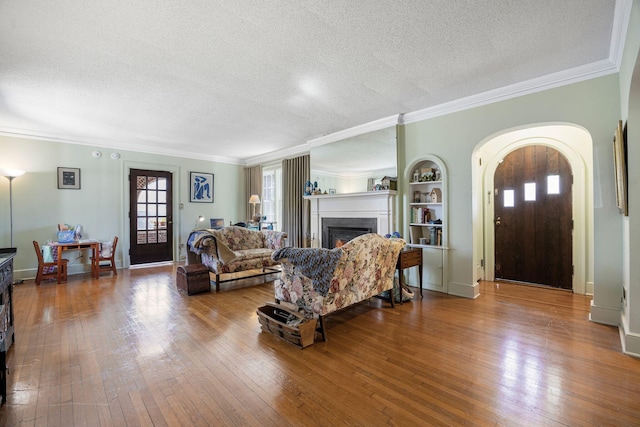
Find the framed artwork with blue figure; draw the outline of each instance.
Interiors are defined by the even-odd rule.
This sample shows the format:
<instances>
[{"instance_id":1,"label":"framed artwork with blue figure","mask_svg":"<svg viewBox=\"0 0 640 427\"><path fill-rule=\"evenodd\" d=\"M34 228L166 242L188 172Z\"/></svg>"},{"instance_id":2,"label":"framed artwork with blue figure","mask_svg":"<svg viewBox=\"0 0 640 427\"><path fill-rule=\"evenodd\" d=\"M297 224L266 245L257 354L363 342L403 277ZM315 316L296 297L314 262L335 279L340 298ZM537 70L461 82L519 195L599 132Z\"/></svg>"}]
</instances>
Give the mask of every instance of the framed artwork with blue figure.
<instances>
[{"instance_id":1,"label":"framed artwork with blue figure","mask_svg":"<svg viewBox=\"0 0 640 427\"><path fill-rule=\"evenodd\" d=\"M214 176L213 174L197 172L190 172L190 202L203 203L213 203L214 199Z\"/></svg>"}]
</instances>

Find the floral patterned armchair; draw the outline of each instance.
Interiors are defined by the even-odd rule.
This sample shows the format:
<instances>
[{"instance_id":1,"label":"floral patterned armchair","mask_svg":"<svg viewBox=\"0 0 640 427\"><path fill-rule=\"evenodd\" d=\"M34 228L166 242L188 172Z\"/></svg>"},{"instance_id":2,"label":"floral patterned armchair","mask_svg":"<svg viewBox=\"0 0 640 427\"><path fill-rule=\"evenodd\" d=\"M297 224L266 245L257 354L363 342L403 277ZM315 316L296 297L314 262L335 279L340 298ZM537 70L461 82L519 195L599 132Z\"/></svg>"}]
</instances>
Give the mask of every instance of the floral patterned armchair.
<instances>
[{"instance_id":1,"label":"floral patterned armchair","mask_svg":"<svg viewBox=\"0 0 640 427\"><path fill-rule=\"evenodd\" d=\"M270 230L259 231L237 226L230 226L217 229L205 229L193 231L188 240L189 250L187 264L201 263L208 267L215 275L216 291L220 291L220 283L228 280L221 281L220 276L222 274L255 269L261 269L263 274L270 268L278 264L271 256L274 251L285 246L287 233Z\"/></svg>"},{"instance_id":2,"label":"floral patterned armchair","mask_svg":"<svg viewBox=\"0 0 640 427\"><path fill-rule=\"evenodd\" d=\"M374 296L393 288L397 259L406 242L402 239L385 238L377 234L370 233L356 237L344 245L335 249L305 248L283 248L275 251L272 256L273 261L280 262L282 269L281 277L274 282L275 298L279 302L293 304L304 311L307 317L315 316L319 318L319 327L323 339L325 339L323 316Z\"/></svg>"}]
</instances>

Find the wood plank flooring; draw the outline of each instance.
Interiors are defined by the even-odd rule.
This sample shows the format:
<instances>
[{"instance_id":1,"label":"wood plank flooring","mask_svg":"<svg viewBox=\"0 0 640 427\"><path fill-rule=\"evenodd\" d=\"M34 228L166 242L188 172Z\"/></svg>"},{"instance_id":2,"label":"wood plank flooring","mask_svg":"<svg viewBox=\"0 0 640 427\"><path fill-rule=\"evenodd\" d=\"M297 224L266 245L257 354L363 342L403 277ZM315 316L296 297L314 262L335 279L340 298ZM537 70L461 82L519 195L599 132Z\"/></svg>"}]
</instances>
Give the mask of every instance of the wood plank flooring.
<instances>
[{"instance_id":1,"label":"wood plank flooring","mask_svg":"<svg viewBox=\"0 0 640 427\"><path fill-rule=\"evenodd\" d=\"M533 426L640 426L640 361L622 354L617 328L591 323L588 319L590 298L561 291L494 282L481 283L481 297L472 300L425 291L424 297L392 308L378 298L327 317L328 340L302 350L260 331L255 308L273 299L272 284L261 279L223 284L223 292L187 296L177 291L174 265L121 271L117 276L103 275L98 281L87 276L70 277L68 283L43 282L40 287L29 281L14 287L16 341L8 354L8 402L0 408L0 426L420 426L424 425Z\"/></svg>"}]
</instances>

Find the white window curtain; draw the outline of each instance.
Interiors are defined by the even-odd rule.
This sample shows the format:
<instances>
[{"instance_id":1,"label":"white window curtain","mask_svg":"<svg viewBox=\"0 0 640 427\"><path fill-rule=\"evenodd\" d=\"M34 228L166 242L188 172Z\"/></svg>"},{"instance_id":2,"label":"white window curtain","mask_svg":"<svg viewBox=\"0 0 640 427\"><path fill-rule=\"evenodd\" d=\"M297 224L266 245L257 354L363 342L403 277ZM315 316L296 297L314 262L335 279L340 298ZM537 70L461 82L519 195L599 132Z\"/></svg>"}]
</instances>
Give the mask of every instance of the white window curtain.
<instances>
[{"instance_id":1,"label":"white window curtain","mask_svg":"<svg viewBox=\"0 0 640 427\"><path fill-rule=\"evenodd\" d=\"M274 222L274 228L280 230L282 226L282 161L275 164L271 164L263 165L263 184L261 214L265 216L267 221Z\"/></svg>"},{"instance_id":2,"label":"white window curtain","mask_svg":"<svg viewBox=\"0 0 640 427\"><path fill-rule=\"evenodd\" d=\"M282 165L283 191L283 222L282 231L288 232L288 245L295 247L310 247L310 206L308 201L303 198L305 183L310 177L310 156L306 155L290 159L283 160Z\"/></svg>"}]
</instances>

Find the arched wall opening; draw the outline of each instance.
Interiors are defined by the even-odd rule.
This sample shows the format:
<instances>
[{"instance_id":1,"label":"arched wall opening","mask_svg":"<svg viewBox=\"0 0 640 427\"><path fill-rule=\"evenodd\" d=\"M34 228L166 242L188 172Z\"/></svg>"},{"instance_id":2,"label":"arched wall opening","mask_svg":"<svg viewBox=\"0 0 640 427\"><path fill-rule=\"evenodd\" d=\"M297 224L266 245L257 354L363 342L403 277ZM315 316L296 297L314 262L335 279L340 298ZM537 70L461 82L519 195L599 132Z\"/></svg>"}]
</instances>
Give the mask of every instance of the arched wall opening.
<instances>
[{"instance_id":1,"label":"arched wall opening","mask_svg":"<svg viewBox=\"0 0 640 427\"><path fill-rule=\"evenodd\" d=\"M472 156L473 180L473 259L476 280L494 280L495 262L493 207L491 194L494 188L493 177L501 159L507 154L519 148L529 145L546 145L554 148L562 153L570 163L573 176L572 204L574 225L573 240L573 261L574 271L572 286L574 292L580 294L593 294L593 170L592 138L588 132L580 126L564 123L549 123L547 124L534 124L504 131L487 137L475 147Z\"/></svg>"}]
</instances>

